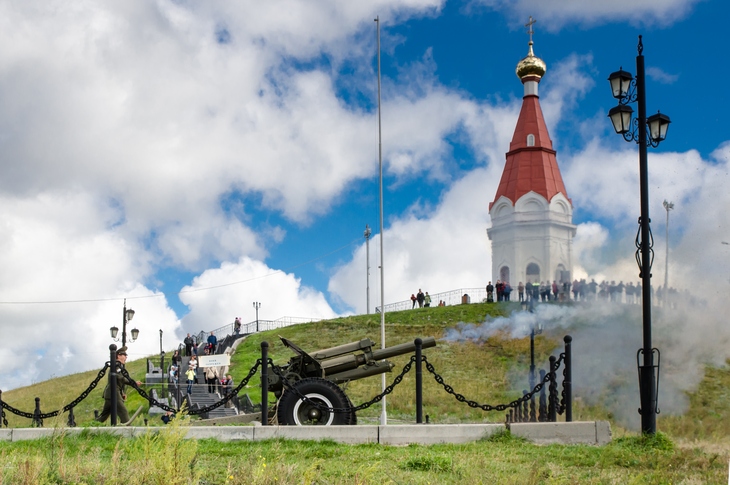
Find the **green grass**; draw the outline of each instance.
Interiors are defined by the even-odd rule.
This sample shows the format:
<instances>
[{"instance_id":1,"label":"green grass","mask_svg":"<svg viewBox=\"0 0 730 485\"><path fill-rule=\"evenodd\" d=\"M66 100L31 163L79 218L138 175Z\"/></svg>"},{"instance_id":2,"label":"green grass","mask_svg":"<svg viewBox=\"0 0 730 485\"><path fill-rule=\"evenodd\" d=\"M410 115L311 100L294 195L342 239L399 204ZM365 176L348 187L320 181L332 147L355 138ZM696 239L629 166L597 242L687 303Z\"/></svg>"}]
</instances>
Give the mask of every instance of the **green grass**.
<instances>
[{"instance_id":1,"label":"green grass","mask_svg":"<svg viewBox=\"0 0 730 485\"><path fill-rule=\"evenodd\" d=\"M182 428L172 426L139 438L120 440L111 436L88 433L75 437L58 436L50 439L16 443L0 443L0 484L45 483L204 484L440 484L449 483L474 484L726 484L728 452L717 453L704 451L698 448L676 447L666 436L659 434L656 438L629 437L618 439L606 446L562 445L536 446L505 433L491 439L460 445L412 445L403 447L368 444L346 446L330 441L306 441L220 442L213 440L182 440L178 431Z\"/></svg>"},{"instance_id":2,"label":"green grass","mask_svg":"<svg viewBox=\"0 0 730 485\"><path fill-rule=\"evenodd\" d=\"M708 367L697 391L688 395L690 406L684 416L657 416L659 434L649 437L635 435L612 423L614 441L607 446L537 446L503 433L481 442L467 444L395 447L379 445L343 446L329 441L309 442L276 441L223 443L211 440L191 441L172 436L152 436L125 440L89 432L77 437L65 437L61 429L66 417L46 421L45 427L60 426L57 435L47 440L14 443L0 442L0 483L226 483L235 484L342 483L365 484L400 483L613 484L726 483L730 446L730 366ZM454 390L481 403L500 404L518 397L514 382L525 377L529 364L529 338L514 340L500 334L480 343L439 341L437 347L423 352ZM270 356L280 365L294 355L277 338L281 334L308 352L370 337L379 347L380 315L362 315L294 326L250 336L240 344L232 360L231 373L238 383L260 356L260 344L264 339L270 343ZM493 304L474 304L388 313L386 331L388 346L411 341L417 337L442 337L445 330L461 322L480 324L486 317L509 313L510 308ZM42 411L51 411L74 399L96 375L97 371L62 377L2 394L4 401L31 413L36 395L41 398ZM504 422L504 413L486 413L456 401L426 373L424 377L424 411L433 423ZM389 422L415 422L414 377L411 372L388 398ZM356 406L380 392L379 377L352 382L346 391ZM92 427L93 409L102 409L102 382L76 410L77 424ZM538 361L544 363L555 348L562 346L562 334L545 333L535 338ZM610 414L600 406L585 406L578 395L573 408L575 420L610 419ZM381 408L377 405L358 413L359 423L376 423ZM144 377L144 360L128 363L128 369L134 378ZM259 379L256 375L247 391L255 402L260 400ZM30 420L6 413L12 427L30 426ZM128 406L131 411L145 402L133 391ZM173 472L162 466L172 460L185 466ZM398 373L409 357L393 358ZM166 469L167 479L159 481L155 469Z\"/></svg>"}]
</instances>

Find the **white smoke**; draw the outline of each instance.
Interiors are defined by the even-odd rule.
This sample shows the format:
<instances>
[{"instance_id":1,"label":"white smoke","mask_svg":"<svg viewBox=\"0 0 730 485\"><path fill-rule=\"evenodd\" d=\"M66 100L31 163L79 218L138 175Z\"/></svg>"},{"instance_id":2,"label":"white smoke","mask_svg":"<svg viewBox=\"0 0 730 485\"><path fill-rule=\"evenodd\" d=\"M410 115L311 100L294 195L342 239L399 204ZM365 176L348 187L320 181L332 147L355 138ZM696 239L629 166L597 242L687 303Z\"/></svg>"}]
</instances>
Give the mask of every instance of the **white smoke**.
<instances>
[{"instance_id":1,"label":"white smoke","mask_svg":"<svg viewBox=\"0 0 730 485\"><path fill-rule=\"evenodd\" d=\"M445 331L445 340L453 342L473 341L481 342L499 332L516 339L528 337L533 328L544 328L543 335L561 342L553 352L556 356L563 352L562 337L572 335L573 380L573 399L580 399L589 406L598 405L608 410L618 424L630 429L640 429L640 400L637 364L637 352L643 345L642 306L596 301L570 305L538 304L533 311L517 311L506 317L489 318L479 325L461 323ZM652 345L661 351L658 403L660 416L686 413L689 402L687 393L696 390L704 374L704 365L722 365L729 354L730 331L723 325L718 313L708 307L676 302L674 309L652 307ZM521 391L525 386L525 382L514 382L514 386ZM538 369L547 367L547 361L538 363Z\"/></svg>"}]
</instances>

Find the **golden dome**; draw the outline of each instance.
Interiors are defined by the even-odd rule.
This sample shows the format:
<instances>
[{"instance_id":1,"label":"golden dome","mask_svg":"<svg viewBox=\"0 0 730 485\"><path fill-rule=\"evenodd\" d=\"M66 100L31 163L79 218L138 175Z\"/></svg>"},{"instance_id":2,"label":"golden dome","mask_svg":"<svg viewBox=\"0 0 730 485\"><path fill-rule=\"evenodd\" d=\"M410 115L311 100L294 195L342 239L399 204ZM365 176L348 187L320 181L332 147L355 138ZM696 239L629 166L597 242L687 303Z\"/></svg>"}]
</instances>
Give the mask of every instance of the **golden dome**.
<instances>
[{"instance_id":1,"label":"golden dome","mask_svg":"<svg viewBox=\"0 0 730 485\"><path fill-rule=\"evenodd\" d=\"M530 41L529 44L529 50L528 55L517 64L516 71L516 75L521 79L527 76L536 76L540 78L546 73L546 65L544 61L534 55L532 46L534 42Z\"/></svg>"}]
</instances>

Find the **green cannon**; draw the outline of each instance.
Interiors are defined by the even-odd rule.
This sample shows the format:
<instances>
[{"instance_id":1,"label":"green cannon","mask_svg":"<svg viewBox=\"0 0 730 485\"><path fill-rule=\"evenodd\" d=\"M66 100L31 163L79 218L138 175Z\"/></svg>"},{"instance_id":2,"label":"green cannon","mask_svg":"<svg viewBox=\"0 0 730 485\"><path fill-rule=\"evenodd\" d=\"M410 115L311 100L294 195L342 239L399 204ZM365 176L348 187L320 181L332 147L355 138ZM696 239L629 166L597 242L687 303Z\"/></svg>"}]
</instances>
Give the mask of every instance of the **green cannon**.
<instances>
[{"instance_id":1,"label":"green cannon","mask_svg":"<svg viewBox=\"0 0 730 485\"><path fill-rule=\"evenodd\" d=\"M282 425L345 425L356 424L356 412L330 412L323 408L350 408L354 406L339 385L352 381L389 372L393 369L394 365L386 359L415 352L415 344L412 342L374 350L375 343L368 338L339 346L307 353L287 339L280 337L283 344L296 354L284 365L275 365L273 371L268 373L268 390L274 393L278 400L276 412L278 423ZM422 340L422 348L429 348L437 346L434 337L429 337ZM284 378L292 387L285 386Z\"/></svg>"}]
</instances>

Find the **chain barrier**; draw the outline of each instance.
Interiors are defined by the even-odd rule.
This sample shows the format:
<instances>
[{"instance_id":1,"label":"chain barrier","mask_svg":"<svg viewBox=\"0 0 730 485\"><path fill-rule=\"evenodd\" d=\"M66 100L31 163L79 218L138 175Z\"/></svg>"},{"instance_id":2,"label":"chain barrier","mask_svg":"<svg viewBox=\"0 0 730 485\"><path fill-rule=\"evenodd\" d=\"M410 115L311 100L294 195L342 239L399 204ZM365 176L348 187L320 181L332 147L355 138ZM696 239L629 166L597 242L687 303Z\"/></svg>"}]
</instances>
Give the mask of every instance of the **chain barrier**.
<instances>
[{"instance_id":1,"label":"chain barrier","mask_svg":"<svg viewBox=\"0 0 730 485\"><path fill-rule=\"evenodd\" d=\"M258 359L255 364L250 370L247 376L232 390L219 401L210 405L200 408L188 410L188 414L193 415L197 415L207 413L223 405L241 390L257 372L261 364L261 359Z\"/></svg>"},{"instance_id":2,"label":"chain barrier","mask_svg":"<svg viewBox=\"0 0 730 485\"><path fill-rule=\"evenodd\" d=\"M41 413L39 414L34 412L30 413L19 410L9 405L3 400L2 403L2 408L6 409L15 415L27 418L32 420L41 419L45 419L57 416L62 413L70 410L86 398L97 386L99 381L103 378L110 366L110 362L106 362L104 367L98 372L97 376L81 394L76 399L59 410L54 411L47 413ZM8 425L4 410L2 414L3 423L6 427Z\"/></svg>"},{"instance_id":3,"label":"chain barrier","mask_svg":"<svg viewBox=\"0 0 730 485\"><path fill-rule=\"evenodd\" d=\"M332 413L347 413L356 412L369 407L381 401L387 395L393 392L394 388L402 382L403 378L411 369L413 363L416 359L414 354L404 366L402 372L394 378L393 383L385 388L383 392L377 395L369 401L355 407L337 408L331 408L323 404L311 400L299 391L278 369L273 363L273 359L269 359L269 363L273 372L281 379L285 387L293 392L303 401L310 405L315 407L320 410Z\"/></svg>"},{"instance_id":4,"label":"chain barrier","mask_svg":"<svg viewBox=\"0 0 730 485\"><path fill-rule=\"evenodd\" d=\"M551 380L549 373L546 373L542 381L537 384L530 392L523 394L523 396L507 404L492 405L488 404L480 404L475 401L469 400L464 396L454 391L452 387L444 382L443 377L436 373L434 366L427 360L426 356L421 356L426 365L427 370L433 375L436 382L442 385L447 393L451 394L460 402L464 402L473 408L480 408L485 411L503 411L509 408L516 408L531 399L534 395L542 390L543 386ZM556 362L557 366L562 360L565 354L561 354L560 358Z\"/></svg>"}]
</instances>

